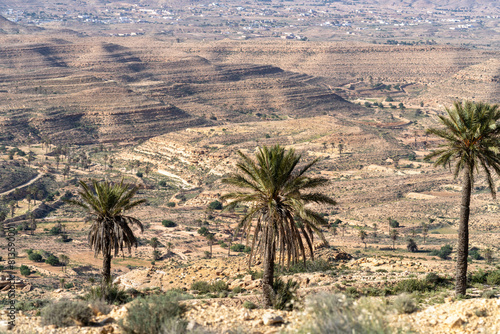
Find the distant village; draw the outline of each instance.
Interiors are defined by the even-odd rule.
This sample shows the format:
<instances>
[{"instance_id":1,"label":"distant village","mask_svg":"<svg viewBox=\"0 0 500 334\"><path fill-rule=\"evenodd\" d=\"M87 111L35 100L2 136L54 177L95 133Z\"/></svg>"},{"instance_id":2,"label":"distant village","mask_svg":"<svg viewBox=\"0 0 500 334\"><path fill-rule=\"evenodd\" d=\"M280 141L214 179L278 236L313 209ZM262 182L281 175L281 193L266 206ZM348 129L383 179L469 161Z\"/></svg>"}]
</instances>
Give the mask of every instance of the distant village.
<instances>
[{"instance_id":1,"label":"distant village","mask_svg":"<svg viewBox=\"0 0 500 334\"><path fill-rule=\"evenodd\" d=\"M117 37L142 35L148 31L144 25L154 25L159 33L177 32L202 34L223 38L242 39L272 37L305 41L315 37L310 35L312 31L334 36L354 36L377 39L387 45L394 42L380 40L386 38L393 41L398 37L408 37L427 42L441 34L466 34L477 29L483 29L489 25L496 26L499 16L494 14L478 16L466 8L455 10L435 9L426 11L409 8L399 10L388 8L360 8L344 1L328 3L298 4L292 1L287 3L263 2L250 3L250 2L233 1L215 2L174 8L166 6L159 8L154 8L143 4L109 3L96 7L88 7L80 10L54 5L48 6L42 10L26 10L6 9L0 13L13 22L42 26L56 23L69 27L74 24L102 26L101 33Z\"/></svg>"}]
</instances>

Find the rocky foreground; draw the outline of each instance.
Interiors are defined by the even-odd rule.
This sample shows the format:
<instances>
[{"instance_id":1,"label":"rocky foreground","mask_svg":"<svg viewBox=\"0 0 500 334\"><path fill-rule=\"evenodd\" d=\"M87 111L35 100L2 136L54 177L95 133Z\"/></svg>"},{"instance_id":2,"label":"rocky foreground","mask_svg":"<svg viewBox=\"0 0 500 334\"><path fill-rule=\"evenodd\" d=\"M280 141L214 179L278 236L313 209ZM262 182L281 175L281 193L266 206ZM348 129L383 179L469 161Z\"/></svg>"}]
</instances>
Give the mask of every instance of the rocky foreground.
<instances>
[{"instance_id":1,"label":"rocky foreground","mask_svg":"<svg viewBox=\"0 0 500 334\"><path fill-rule=\"evenodd\" d=\"M235 256L231 258L206 259L183 263L173 259L161 266L134 270L117 278L114 282L124 289L142 291L146 293L166 291L173 289L182 290L195 298L182 301L186 309L183 317L188 323L188 330L194 330L198 333L297 333L316 318L310 308L304 306L304 301L319 293L348 293L354 290L367 294L365 289L380 290L402 280L410 278L421 278L436 269L424 261L384 257L337 260L338 267L322 272L299 273L280 276L285 281L292 279L298 283L299 306L292 311L252 308L260 304L260 279L255 275L260 268L254 265L249 272L245 256ZM415 333L500 333L500 299L494 290L491 299L475 298L457 300L452 297L452 291L446 289L428 293L434 297L413 296L420 301L413 313L399 313L394 302L396 296L380 297L370 297L355 300L354 305L359 305L368 316L378 317L382 314L384 326ZM90 333L123 333L118 323L127 316L131 303L119 306L113 306L107 315L92 306L93 317L88 327L77 323L69 327L44 326L37 310L17 313L16 327L9 328L6 309L0 312L0 334L2 329L16 334L45 333L57 334ZM28 290L19 290L19 297L26 299L42 298L48 300L75 299L87 292L76 288L48 291L35 287ZM213 295L207 295L193 289L192 284L199 281L210 282L223 281L229 289ZM327 249L322 249L318 251L324 259L338 258L340 253ZM382 307L375 314L373 309L364 308L363 300ZM482 292L475 288L468 291L469 296L480 296Z\"/></svg>"},{"instance_id":2,"label":"rocky foreground","mask_svg":"<svg viewBox=\"0 0 500 334\"><path fill-rule=\"evenodd\" d=\"M267 309L259 309L249 310L237 305L237 301L228 299L220 300L192 300L187 303L188 309L184 317L189 321L188 329L198 328L211 333L223 333L238 330L244 333L276 333L281 331L295 333L308 318L307 311L295 311L291 312ZM387 318L391 327L400 328L418 333L500 333L500 299L468 299L470 300L449 301L442 304L430 306L412 314L406 315L390 314ZM74 326L63 328L56 328L52 326L43 326L40 317L27 315L20 312L17 317L15 326L8 333L24 334L35 333L66 334L95 333L122 333L116 321L123 318L127 312L127 305L119 307L115 307L108 315L96 314L93 326ZM2 325L6 330L6 311L1 311Z\"/></svg>"}]
</instances>

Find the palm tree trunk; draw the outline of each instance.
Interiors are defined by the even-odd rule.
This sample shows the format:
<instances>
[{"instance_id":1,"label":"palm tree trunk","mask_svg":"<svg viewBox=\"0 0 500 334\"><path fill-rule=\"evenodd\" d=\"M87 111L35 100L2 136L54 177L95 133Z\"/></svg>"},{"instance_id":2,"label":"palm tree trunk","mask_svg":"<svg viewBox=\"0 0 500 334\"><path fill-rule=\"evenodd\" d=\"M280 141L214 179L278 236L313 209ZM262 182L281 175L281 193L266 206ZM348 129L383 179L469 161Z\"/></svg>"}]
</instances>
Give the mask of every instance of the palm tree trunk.
<instances>
[{"instance_id":1,"label":"palm tree trunk","mask_svg":"<svg viewBox=\"0 0 500 334\"><path fill-rule=\"evenodd\" d=\"M267 308L272 307L273 282L274 272L274 264L275 248L274 239L272 236L272 231L270 227L267 233L265 248L264 252L263 271L262 287L263 291L263 306Z\"/></svg>"},{"instance_id":2,"label":"palm tree trunk","mask_svg":"<svg viewBox=\"0 0 500 334\"><path fill-rule=\"evenodd\" d=\"M469 230L468 226L469 222L471 194L472 185L470 172L470 168L466 167L464 170L464 174L461 203L460 214L460 218L458 234L457 259L456 272L456 282L455 293L458 295L466 295L467 279L467 263L469 239Z\"/></svg>"},{"instance_id":3,"label":"palm tree trunk","mask_svg":"<svg viewBox=\"0 0 500 334\"><path fill-rule=\"evenodd\" d=\"M111 262L112 256L111 254L108 254L104 255L103 263L103 267L102 272L103 283L107 283L110 282L111 276Z\"/></svg>"}]
</instances>

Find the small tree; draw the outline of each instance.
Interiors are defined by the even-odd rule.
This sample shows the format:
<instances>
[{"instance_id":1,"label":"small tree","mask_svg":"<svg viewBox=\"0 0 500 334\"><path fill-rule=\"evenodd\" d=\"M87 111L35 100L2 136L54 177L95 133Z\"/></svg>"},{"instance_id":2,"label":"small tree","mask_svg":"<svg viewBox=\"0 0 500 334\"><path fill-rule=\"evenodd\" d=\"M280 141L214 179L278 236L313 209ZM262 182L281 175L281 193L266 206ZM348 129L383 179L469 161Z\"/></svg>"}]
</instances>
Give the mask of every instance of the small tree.
<instances>
[{"instance_id":1,"label":"small tree","mask_svg":"<svg viewBox=\"0 0 500 334\"><path fill-rule=\"evenodd\" d=\"M422 230L423 242L426 243L426 239L428 234L429 229L429 225L425 223L422 223Z\"/></svg>"},{"instance_id":2,"label":"small tree","mask_svg":"<svg viewBox=\"0 0 500 334\"><path fill-rule=\"evenodd\" d=\"M213 242L215 239L215 234L213 233L207 233L205 236L208 241L208 242L210 246L210 257L211 259L213 255L212 250Z\"/></svg>"},{"instance_id":3,"label":"small tree","mask_svg":"<svg viewBox=\"0 0 500 334\"><path fill-rule=\"evenodd\" d=\"M399 235L398 231L396 229L392 229L390 232L390 239L392 240L393 246L393 250L395 250L395 243Z\"/></svg>"},{"instance_id":4,"label":"small tree","mask_svg":"<svg viewBox=\"0 0 500 334\"><path fill-rule=\"evenodd\" d=\"M221 202L217 200L214 201L208 204L209 209L214 210L222 210L223 207Z\"/></svg>"},{"instance_id":5,"label":"small tree","mask_svg":"<svg viewBox=\"0 0 500 334\"><path fill-rule=\"evenodd\" d=\"M159 243L158 238L155 237L151 238L151 239L149 243L150 245L153 249L154 250L156 250L159 245Z\"/></svg>"},{"instance_id":6,"label":"small tree","mask_svg":"<svg viewBox=\"0 0 500 334\"><path fill-rule=\"evenodd\" d=\"M31 271L29 267L25 265L21 265L20 267L20 271L21 275L25 276L26 277L30 275L31 273Z\"/></svg>"},{"instance_id":7,"label":"small tree","mask_svg":"<svg viewBox=\"0 0 500 334\"><path fill-rule=\"evenodd\" d=\"M493 258L493 251L489 248L488 248L484 250L484 257L487 263L490 264L492 262Z\"/></svg>"},{"instance_id":8,"label":"small tree","mask_svg":"<svg viewBox=\"0 0 500 334\"><path fill-rule=\"evenodd\" d=\"M14 217L15 211L17 206L17 202L13 201L10 201L9 204L11 215L11 217Z\"/></svg>"},{"instance_id":9,"label":"small tree","mask_svg":"<svg viewBox=\"0 0 500 334\"><path fill-rule=\"evenodd\" d=\"M416 252L418 251L418 247L415 241L413 241L415 240L410 238L408 241L407 247L408 251L412 252Z\"/></svg>"},{"instance_id":10,"label":"small tree","mask_svg":"<svg viewBox=\"0 0 500 334\"><path fill-rule=\"evenodd\" d=\"M373 223L373 234L372 234L374 239L375 239L379 236L377 234L378 230L378 226L377 223Z\"/></svg>"},{"instance_id":11,"label":"small tree","mask_svg":"<svg viewBox=\"0 0 500 334\"><path fill-rule=\"evenodd\" d=\"M367 236L367 234L365 230L364 229L360 229L362 230L359 230L359 234L358 234L360 239L364 244L365 245L365 249L367 248L367 244L366 244L365 240Z\"/></svg>"},{"instance_id":12,"label":"small tree","mask_svg":"<svg viewBox=\"0 0 500 334\"><path fill-rule=\"evenodd\" d=\"M66 271L66 267L69 263L70 260L68 256L63 254L59 256L59 260L61 264L63 267L63 271Z\"/></svg>"}]
</instances>

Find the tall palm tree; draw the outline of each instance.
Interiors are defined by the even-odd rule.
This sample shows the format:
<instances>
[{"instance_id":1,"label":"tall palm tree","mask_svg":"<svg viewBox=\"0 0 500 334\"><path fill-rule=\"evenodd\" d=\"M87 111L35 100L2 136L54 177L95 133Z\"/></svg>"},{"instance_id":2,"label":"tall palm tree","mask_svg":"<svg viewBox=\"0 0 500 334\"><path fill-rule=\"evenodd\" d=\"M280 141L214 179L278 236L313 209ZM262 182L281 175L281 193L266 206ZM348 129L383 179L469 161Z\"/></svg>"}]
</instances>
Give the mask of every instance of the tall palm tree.
<instances>
[{"instance_id":1,"label":"tall palm tree","mask_svg":"<svg viewBox=\"0 0 500 334\"><path fill-rule=\"evenodd\" d=\"M236 235L241 227L246 232L247 240L252 236L252 248L249 259L250 266L254 254L258 252L263 255L263 302L266 307L272 306L272 292L276 254L278 248L280 264L284 265L286 257L287 266L298 261L301 256L305 264L306 258L306 246L309 250L309 254L313 259L313 237L315 232L324 240L319 226L328 224L326 220L318 213L306 207L307 203L317 203L336 204L334 200L324 194L313 192L302 192L327 184L327 180L320 177L308 177L304 175L317 161L317 159L298 170L297 166L301 158L293 149L287 150L277 145L270 148L265 146L259 149L255 156L255 161L239 151L241 161L236 165L239 172L223 179L224 183L239 187L242 190L224 195L222 200L230 200L225 209L229 210L239 204L251 206L237 227Z\"/></svg>"},{"instance_id":2,"label":"tall palm tree","mask_svg":"<svg viewBox=\"0 0 500 334\"><path fill-rule=\"evenodd\" d=\"M70 200L71 203L81 207L87 211L90 216L92 223L89 231L88 238L89 245L94 250L96 258L98 254L103 254L103 267L102 276L105 283L109 282L111 277L111 261L114 251L114 256L118 256L119 251L122 251L125 246L130 253L132 245L137 247L138 243L130 226L136 225L143 232L143 225L138 219L125 215L125 212L145 202L145 199L137 200L133 200L134 195L137 193L138 187L123 183L123 179L120 183L112 183L108 181L104 181L100 182L92 180L90 185L81 180L79 183L81 187L79 193L81 200Z\"/></svg>"},{"instance_id":3,"label":"tall palm tree","mask_svg":"<svg viewBox=\"0 0 500 334\"><path fill-rule=\"evenodd\" d=\"M458 237L455 293L461 295L465 295L467 279L467 262L469 238L469 231L468 227L470 211L471 192L474 180L474 174L479 172L480 167L484 171L491 194L495 198L496 194L492 175L493 171L500 176L500 111L497 105L491 105L484 103L476 103L468 101L463 103L455 102L452 109L446 108L447 116L439 116L440 121L445 127L440 129L434 128L427 129L427 133L441 137L444 141L437 150L426 156L427 160L438 157L433 165L447 167L454 163L454 175L455 179L463 170L462 191Z\"/></svg>"}]
</instances>

